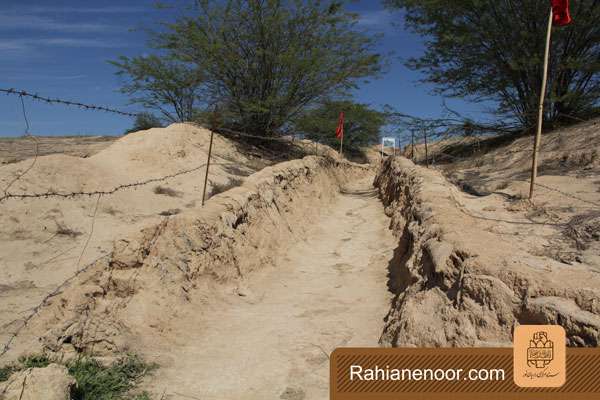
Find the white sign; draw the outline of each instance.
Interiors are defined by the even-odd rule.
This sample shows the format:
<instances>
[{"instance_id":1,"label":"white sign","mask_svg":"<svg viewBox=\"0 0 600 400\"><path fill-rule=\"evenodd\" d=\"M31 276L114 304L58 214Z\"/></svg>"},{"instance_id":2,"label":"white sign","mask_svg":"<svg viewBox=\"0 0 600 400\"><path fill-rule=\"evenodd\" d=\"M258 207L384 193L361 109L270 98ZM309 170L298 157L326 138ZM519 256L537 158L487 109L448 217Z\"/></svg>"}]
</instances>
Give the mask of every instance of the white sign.
<instances>
[{"instance_id":1,"label":"white sign","mask_svg":"<svg viewBox=\"0 0 600 400\"><path fill-rule=\"evenodd\" d=\"M396 153L396 138L392 137L386 137L382 138L382 148L381 150L382 160L385 153L385 147L389 147L393 148L393 154L395 157Z\"/></svg>"},{"instance_id":2,"label":"white sign","mask_svg":"<svg viewBox=\"0 0 600 400\"><path fill-rule=\"evenodd\" d=\"M382 138L382 145L385 149L385 147L390 147L395 148L396 146L396 138L392 137L386 137Z\"/></svg>"}]
</instances>

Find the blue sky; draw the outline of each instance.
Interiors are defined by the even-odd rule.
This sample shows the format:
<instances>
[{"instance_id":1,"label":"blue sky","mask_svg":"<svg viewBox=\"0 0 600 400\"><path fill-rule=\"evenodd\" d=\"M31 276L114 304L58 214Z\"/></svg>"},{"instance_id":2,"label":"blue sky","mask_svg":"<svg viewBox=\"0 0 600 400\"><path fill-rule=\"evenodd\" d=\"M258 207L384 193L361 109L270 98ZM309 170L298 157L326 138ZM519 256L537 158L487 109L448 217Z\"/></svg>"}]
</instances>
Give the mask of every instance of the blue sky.
<instances>
[{"instance_id":1,"label":"blue sky","mask_svg":"<svg viewBox=\"0 0 600 400\"><path fill-rule=\"evenodd\" d=\"M128 98L118 92L121 80L114 74L115 68L106 62L122 55L138 55L148 53L146 28L156 27L158 23L174 20L189 0L163 0L163 3L177 5L173 10L155 9L153 0L60 1L2 0L0 8L0 88L13 88L27 90L41 95L112 107L129 111L140 111L140 106L128 105ZM420 75L405 68L401 59L420 54L423 48L423 40L403 29L401 15L388 13L378 1L361 0L350 5L350 9L362 15L358 26L374 33L384 33L379 50L383 53L394 52L388 74L363 86L354 94L358 101L378 106L390 104L400 111L421 116L439 116L443 98L430 94L431 88L416 82ZM39 135L71 135L88 134L109 135L120 134L132 125L131 118L116 115L85 111L59 105L48 105L26 99L25 103L32 133ZM24 133L25 127L19 97L0 94L0 136L18 136ZM477 117L484 108L480 105L448 99L448 105L468 115Z\"/></svg>"}]
</instances>

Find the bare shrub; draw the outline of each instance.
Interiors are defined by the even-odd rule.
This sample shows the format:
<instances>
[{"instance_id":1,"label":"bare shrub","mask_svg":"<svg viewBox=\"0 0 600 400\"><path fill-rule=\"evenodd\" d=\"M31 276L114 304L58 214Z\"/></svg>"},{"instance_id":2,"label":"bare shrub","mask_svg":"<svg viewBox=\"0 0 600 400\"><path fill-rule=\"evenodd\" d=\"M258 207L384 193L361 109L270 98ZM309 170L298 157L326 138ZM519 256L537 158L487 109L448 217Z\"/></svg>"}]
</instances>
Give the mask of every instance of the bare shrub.
<instances>
[{"instance_id":1,"label":"bare shrub","mask_svg":"<svg viewBox=\"0 0 600 400\"><path fill-rule=\"evenodd\" d=\"M211 197L220 193L222 193L232 188L239 186L244 182L243 179L233 178L226 183L224 184L214 184L212 189L211 192Z\"/></svg>"},{"instance_id":2,"label":"bare shrub","mask_svg":"<svg viewBox=\"0 0 600 400\"><path fill-rule=\"evenodd\" d=\"M160 212L159 215L164 216L171 216L176 215L180 213L181 213L181 209L177 209L179 208L175 209L171 209L164 211Z\"/></svg>"},{"instance_id":3,"label":"bare shrub","mask_svg":"<svg viewBox=\"0 0 600 400\"><path fill-rule=\"evenodd\" d=\"M588 213L575 216L567 223L565 228L564 233L567 238L571 239L577 249L581 250L585 250L589 248L589 244L593 241L600 241L600 212L596 211L593 211Z\"/></svg>"},{"instance_id":4,"label":"bare shrub","mask_svg":"<svg viewBox=\"0 0 600 400\"><path fill-rule=\"evenodd\" d=\"M111 206L109 206L104 209L104 212L112 216L114 216L119 213L121 212L115 208Z\"/></svg>"},{"instance_id":5,"label":"bare shrub","mask_svg":"<svg viewBox=\"0 0 600 400\"><path fill-rule=\"evenodd\" d=\"M57 226L57 228L55 234L61 236L65 236L73 238L80 236L82 233L66 226L65 224L55 221Z\"/></svg>"},{"instance_id":6,"label":"bare shrub","mask_svg":"<svg viewBox=\"0 0 600 400\"><path fill-rule=\"evenodd\" d=\"M159 185L154 188L153 191L156 194L163 195L171 197L182 197L183 193L179 191L167 187L161 186Z\"/></svg>"}]
</instances>

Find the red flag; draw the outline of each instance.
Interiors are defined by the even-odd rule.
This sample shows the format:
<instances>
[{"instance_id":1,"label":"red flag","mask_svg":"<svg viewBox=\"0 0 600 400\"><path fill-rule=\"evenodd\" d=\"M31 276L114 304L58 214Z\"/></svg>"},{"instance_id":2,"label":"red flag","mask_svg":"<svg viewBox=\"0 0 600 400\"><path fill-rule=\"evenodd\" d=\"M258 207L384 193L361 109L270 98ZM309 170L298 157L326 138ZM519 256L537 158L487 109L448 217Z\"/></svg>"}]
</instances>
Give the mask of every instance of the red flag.
<instances>
[{"instance_id":1,"label":"red flag","mask_svg":"<svg viewBox=\"0 0 600 400\"><path fill-rule=\"evenodd\" d=\"M341 112L339 118L338 127L337 125L336 133L336 137L340 140L342 140L344 136L344 112Z\"/></svg>"},{"instance_id":2,"label":"red flag","mask_svg":"<svg viewBox=\"0 0 600 400\"><path fill-rule=\"evenodd\" d=\"M570 24L572 21L569 8L569 0L551 0L551 2L553 13L553 26L564 26Z\"/></svg>"}]
</instances>

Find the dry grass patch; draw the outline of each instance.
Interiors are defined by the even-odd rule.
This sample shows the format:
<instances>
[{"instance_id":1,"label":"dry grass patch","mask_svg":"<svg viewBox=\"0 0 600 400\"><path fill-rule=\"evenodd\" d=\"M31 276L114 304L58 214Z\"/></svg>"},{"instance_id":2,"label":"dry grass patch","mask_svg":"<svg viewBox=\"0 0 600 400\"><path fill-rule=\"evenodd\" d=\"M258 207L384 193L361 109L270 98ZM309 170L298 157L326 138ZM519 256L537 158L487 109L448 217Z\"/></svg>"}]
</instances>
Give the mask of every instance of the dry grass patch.
<instances>
[{"instance_id":1,"label":"dry grass patch","mask_svg":"<svg viewBox=\"0 0 600 400\"><path fill-rule=\"evenodd\" d=\"M153 191L155 194L168 196L169 197L181 197L183 196L183 192L175 190L174 189L159 185L154 188Z\"/></svg>"}]
</instances>

